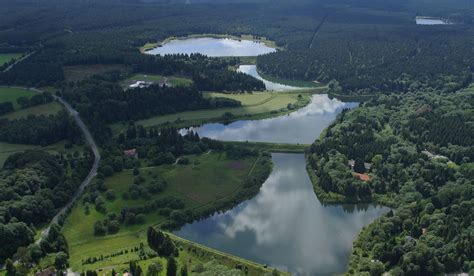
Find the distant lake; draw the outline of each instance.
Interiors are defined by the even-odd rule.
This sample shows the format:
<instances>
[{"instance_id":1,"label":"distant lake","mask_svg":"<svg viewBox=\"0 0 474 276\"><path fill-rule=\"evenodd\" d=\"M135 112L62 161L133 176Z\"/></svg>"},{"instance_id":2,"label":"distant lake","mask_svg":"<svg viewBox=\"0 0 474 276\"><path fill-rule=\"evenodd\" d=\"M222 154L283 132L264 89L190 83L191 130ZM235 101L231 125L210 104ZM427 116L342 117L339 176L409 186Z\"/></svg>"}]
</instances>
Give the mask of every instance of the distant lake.
<instances>
[{"instance_id":1,"label":"distant lake","mask_svg":"<svg viewBox=\"0 0 474 276\"><path fill-rule=\"evenodd\" d=\"M390 209L371 205L349 205L323 206L315 195L309 178L305 169L305 160L303 154L272 154L274 169L256 197L241 204L237 207L222 214L218 214L206 219L186 225L180 230L175 233L179 236L200 243L225 252L300 275L332 275L338 273L343 273L346 269L352 246L352 241L364 226Z\"/></svg>"},{"instance_id":2,"label":"distant lake","mask_svg":"<svg viewBox=\"0 0 474 276\"><path fill-rule=\"evenodd\" d=\"M229 124L213 123L205 124L200 127L192 128L202 137L206 137L219 140L230 141L272 142L273 143L298 143L309 144L313 142L320 134L336 117L344 108L352 108L358 105L352 101L347 103L336 99L330 99L326 94L315 94L307 106L289 114L290 115L260 120L247 120L237 121Z\"/></svg>"},{"instance_id":3,"label":"distant lake","mask_svg":"<svg viewBox=\"0 0 474 276\"><path fill-rule=\"evenodd\" d=\"M416 17L416 24L421 25L442 25L451 24L447 21L439 18L429 17Z\"/></svg>"},{"instance_id":4,"label":"distant lake","mask_svg":"<svg viewBox=\"0 0 474 276\"><path fill-rule=\"evenodd\" d=\"M263 79L258 73L256 65L240 65L237 70L237 71L248 74L264 82L265 86L266 86L266 90L275 91L285 91L301 89L303 89L299 87L291 86L273 82L268 80Z\"/></svg>"},{"instance_id":5,"label":"distant lake","mask_svg":"<svg viewBox=\"0 0 474 276\"><path fill-rule=\"evenodd\" d=\"M221 38L204 37L200 38L173 39L160 47L155 48L148 51L145 53L157 55L178 54L187 54L198 53L212 57L246 56L256 56L269 53L276 51L276 49L269 47L263 43L247 40L238 40L226 38Z\"/></svg>"}]
</instances>

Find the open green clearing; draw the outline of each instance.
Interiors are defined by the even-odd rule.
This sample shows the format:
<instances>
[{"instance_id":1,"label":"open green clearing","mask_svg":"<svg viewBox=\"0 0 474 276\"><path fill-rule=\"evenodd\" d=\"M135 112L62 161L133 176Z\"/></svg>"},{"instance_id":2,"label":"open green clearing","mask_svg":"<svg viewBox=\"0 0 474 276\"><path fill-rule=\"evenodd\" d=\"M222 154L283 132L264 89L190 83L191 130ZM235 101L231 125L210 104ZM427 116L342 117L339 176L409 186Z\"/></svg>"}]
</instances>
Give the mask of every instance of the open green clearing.
<instances>
[{"instance_id":1,"label":"open green clearing","mask_svg":"<svg viewBox=\"0 0 474 276\"><path fill-rule=\"evenodd\" d=\"M224 199L238 191L243 179L253 170L259 169L254 167L257 157L238 160L232 160L227 158L225 153L212 153L196 156L190 156L190 165L169 165L141 168L141 175L145 177L145 184L158 176L168 183L167 188L161 193L151 197L155 199L167 196L172 196L182 199L187 209L202 210L217 200ZM91 257L97 257L137 246L142 242L146 244L146 230L149 225L158 225L166 219L155 212L145 214L145 223L136 225L128 225L122 224L120 231L116 234L98 237L94 235L94 223L98 220L104 219L107 215L97 212L91 204L89 216L85 214L85 208L83 203L80 199L66 220L63 231L69 243L70 255L70 265L76 272L85 269L93 269L122 264L130 260L130 256L121 255L83 266L81 261ZM114 189L116 196L115 200L106 202L107 213L119 213L123 206L140 206L149 201L144 199L128 200L123 199L122 194L127 191L133 183L133 175L132 170L125 170L106 179L105 183L108 189Z\"/></svg>"},{"instance_id":2,"label":"open green clearing","mask_svg":"<svg viewBox=\"0 0 474 276\"><path fill-rule=\"evenodd\" d=\"M126 66L119 64L96 64L94 65L83 65L65 66L63 67L65 79L68 81L75 81L82 80L97 74L102 74L108 72L119 70L126 70Z\"/></svg>"},{"instance_id":3,"label":"open green clearing","mask_svg":"<svg viewBox=\"0 0 474 276\"><path fill-rule=\"evenodd\" d=\"M21 97L25 97L29 98L35 94L37 93L26 89L20 88L0 87L0 103L8 102L12 102L13 105L15 109L19 108L18 102L17 104L17 99Z\"/></svg>"},{"instance_id":4,"label":"open green clearing","mask_svg":"<svg viewBox=\"0 0 474 276\"><path fill-rule=\"evenodd\" d=\"M148 73L146 79L144 74L136 74L131 77L123 81L121 84L126 88L137 81L144 81L146 80L154 82L158 82L162 81L169 85L174 86L187 86L192 85L193 81L191 79L183 77L172 76L154 75L149 75Z\"/></svg>"},{"instance_id":5,"label":"open green clearing","mask_svg":"<svg viewBox=\"0 0 474 276\"><path fill-rule=\"evenodd\" d=\"M13 144L12 143L0 142L0 167L2 167L6 159L11 155L18 152L22 152L26 150L37 149L44 150L52 154L65 154L72 153L76 151L80 152L83 150L78 146L74 146L68 149L65 148L65 141L60 141L60 142L44 147L39 146L35 145Z\"/></svg>"},{"instance_id":6,"label":"open green clearing","mask_svg":"<svg viewBox=\"0 0 474 276\"><path fill-rule=\"evenodd\" d=\"M30 115L34 115L38 116L45 115L45 116L52 115L56 114L62 110L63 110L63 106L57 102L54 101L49 103L18 110L7 114L2 116L0 116L0 118L7 118L11 120L17 119L24 118L28 117Z\"/></svg>"},{"instance_id":7,"label":"open green clearing","mask_svg":"<svg viewBox=\"0 0 474 276\"><path fill-rule=\"evenodd\" d=\"M229 98L241 101L242 106L238 107L230 108L211 109L191 111L181 112L174 114L159 116L137 121L136 124L142 125L146 127L169 123L178 126L187 126L212 121L219 121L222 116L226 113L232 113L234 116L233 120L242 119L259 119L284 115L292 111L309 103L311 95L315 93L315 89L311 91L285 92L257 92L250 94L233 94L215 93L211 92L205 93L205 97L222 97ZM127 126L124 124L113 124L112 129L115 134L120 133ZM289 103L294 106L293 110L288 110Z\"/></svg>"},{"instance_id":8,"label":"open green clearing","mask_svg":"<svg viewBox=\"0 0 474 276\"><path fill-rule=\"evenodd\" d=\"M24 54L20 53L0 53L0 66L1 66L6 63L11 61L12 59L16 59L21 57Z\"/></svg>"}]
</instances>

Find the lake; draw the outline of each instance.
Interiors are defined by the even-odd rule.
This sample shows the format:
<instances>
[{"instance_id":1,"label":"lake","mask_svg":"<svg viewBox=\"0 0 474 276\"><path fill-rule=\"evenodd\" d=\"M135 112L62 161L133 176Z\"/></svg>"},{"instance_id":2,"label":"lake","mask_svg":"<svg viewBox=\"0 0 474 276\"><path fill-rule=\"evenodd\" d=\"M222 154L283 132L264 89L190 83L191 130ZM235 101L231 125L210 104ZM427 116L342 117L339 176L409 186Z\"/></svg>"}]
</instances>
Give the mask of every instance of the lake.
<instances>
[{"instance_id":1,"label":"lake","mask_svg":"<svg viewBox=\"0 0 474 276\"><path fill-rule=\"evenodd\" d=\"M250 75L259 80L263 81L266 87L266 90L273 91L286 91L302 89L303 88L292 86L286 85L278 83L263 79L258 73L256 65L240 65L236 71L241 72Z\"/></svg>"},{"instance_id":2,"label":"lake","mask_svg":"<svg viewBox=\"0 0 474 276\"><path fill-rule=\"evenodd\" d=\"M429 17L416 17L416 24L421 25L444 25L451 24L447 21L439 18Z\"/></svg>"},{"instance_id":3,"label":"lake","mask_svg":"<svg viewBox=\"0 0 474 276\"><path fill-rule=\"evenodd\" d=\"M330 99L326 94L316 94L312 96L310 104L286 116L283 116L260 120L243 120L234 122L229 124L215 123L210 123L197 127L191 128L202 137L206 137L219 140L232 141L269 142L275 143L311 144L320 134L336 117L344 108L352 108L358 105L352 101L348 103L335 99ZM183 128L182 133L187 132Z\"/></svg>"},{"instance_id":4,"label":"lake","mask_svg":"<svg viewBox=\"0 0 474 276\"><path fill-rule=\"evenodd\" d=\"M179 54L187 54L198 53L212 57L246 56L256 56L269 53L276 51L276 49L269 47L263 43L247 40L238 40L227 38L199 37L201 38L173 39L161 46L148 51L145 53L156 55Z\"/></svg>"},{"instance_id":5,"label":"lake","mask_svg":"<svg viewBox=\"0 0 474 276\"><path fill-rule=\"evenodd\" d=\"M388 208L369 205L349 205L323 206L316 197L310 180L305 169L305 159L303 154L280 154L274 153L272 157L274 168L271 174L261 188L259 193L256 197L241 204L231 210L191 224L186 225L180 230L175 233L182 237L211 247L225 252L300 275L329 275L345 272L352 246L352 242L363 226L371 222L376 218L390 210Z\"/></svg>"}]
</instances>

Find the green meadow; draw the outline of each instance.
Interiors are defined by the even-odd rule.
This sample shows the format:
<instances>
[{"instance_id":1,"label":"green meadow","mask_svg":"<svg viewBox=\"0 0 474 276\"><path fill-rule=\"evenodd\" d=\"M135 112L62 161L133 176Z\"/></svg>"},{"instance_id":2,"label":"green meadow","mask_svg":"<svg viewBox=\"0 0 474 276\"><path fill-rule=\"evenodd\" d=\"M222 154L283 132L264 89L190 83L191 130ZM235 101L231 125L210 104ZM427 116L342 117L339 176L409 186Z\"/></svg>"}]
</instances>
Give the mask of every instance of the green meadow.
<instances>
[{"instance_id":1,"label":"green meadow","mask_svg":"<svg viewBox=\"0 0 474 276\"><path fill-rule=\"evenodd\" d=\"M154 167L145 167L140 169L140 173L145 179L145 184L157 178L167 181L167 187L161 194L152 195L152 200L171 195L180 199L185 203L186 209L197 210L204 210L218 200L223 200L239 191L242 181L253 169L258 157L239 160L228 159L225 153L213 153L187 157L191 160L189 165L166 165ZM85 211L85 206L81 198L75 205L65 223L63 231L69 243L70 265L76 271L81 271L85 269L95 269L120 265L130 260L130 256L120 255L106 259L92 264L82 265L82 261L92 257L98 257L132 248L146 242L146 230L148 226L161 224L166 219L154 211L145 215L145 223L136 225L121 224L121 228L118 233L99 237L94 235L94 222L107 218L105 214L96 211L92 203L87 215ZM133 183L133 175L132 170L124 170L106 179L105 184L108 189L113 189L116 195L116 200L106 202L107 213L119 213L123 206L141 206L151 199L124 199L122 195L126 192Z\"/></svg>"},{"instance_id":2,"label":"green meadow","mask_svg":"<svg viewBox=\"0 0 474 276\"><path fill-rule=\"evenodd\" d=\"M27 89L21 88L0 87L0 103L8 102L12 102L15 109L19 108L18 102L17 104L17 99L21 97L27 97L29 98L35 94L37 93Z\"/></svg>"},{"instance_id":3,"label":"green meadow","mask_svg":"<svg viewBox=\"0 0 474 276\"><path fill-rule=\"evenodd\" d=\"M63 110L63 106L60 103L56 102L51 102L46 104L45 104L17 110L13 112L0 116L0 118L7 118L11 120L25 118L29 116L30 115L36 115L38 116L43 115L47 116L56 114L62 110Z\"/></svg>"},{"instance_id":4,"label":"green meadow","mask_svg":"<svg viewBox=\"0 0 474 276\"><path fill-rule=\"evenodd\" d=\"M309 103L311 96L315 91L311 90L309 91L287 92L262 92L235 94L218 93L210 92L205 92L205 97L222 97L234 99L241 102L243 106L230 108L208 109L182 112L166 115L151 117L152 118L137 121L136 124L142 125L148 127L164 124L173 124L177 126L187 126L212 121L219 121L222 116L226 113L232 113L235 119L260 119L279 116L287 114L292 111L287 108L289 104L293 105L295 109L303 106ZM120 123L112 125L113 133L118 133L124 129L126 125Z\"/></svg>"},{"instance_id":5,"label":"green meadow","mask_svg":"<svg viewBox=\"0 0 474 276\"><path fill-rule=\"evenodd\" d=\"M6 63L14 59L20 58L23 54L21 53L0 53L0 66L1 66Z\"/></svg>"}]
</instances>

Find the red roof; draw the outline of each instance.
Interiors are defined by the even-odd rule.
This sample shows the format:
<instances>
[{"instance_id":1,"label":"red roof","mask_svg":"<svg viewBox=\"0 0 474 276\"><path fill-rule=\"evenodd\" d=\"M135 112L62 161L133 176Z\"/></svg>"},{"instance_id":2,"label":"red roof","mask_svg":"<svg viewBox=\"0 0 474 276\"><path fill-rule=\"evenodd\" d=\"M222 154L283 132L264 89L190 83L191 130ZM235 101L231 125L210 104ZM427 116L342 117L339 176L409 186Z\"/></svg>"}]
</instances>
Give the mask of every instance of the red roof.
<instances>
[{"instance_id":1,"label":"red roof","mask_svg":"<svg viewBox=\"0 0 474 276\"><path fill-rule=\"evenodd\" d=\"M352 175L358 178L363 181L368 181L370 180L370 176L369 175L364 173L364 174L357 173L353 172Z\"/></svg>"}]
</instances>

